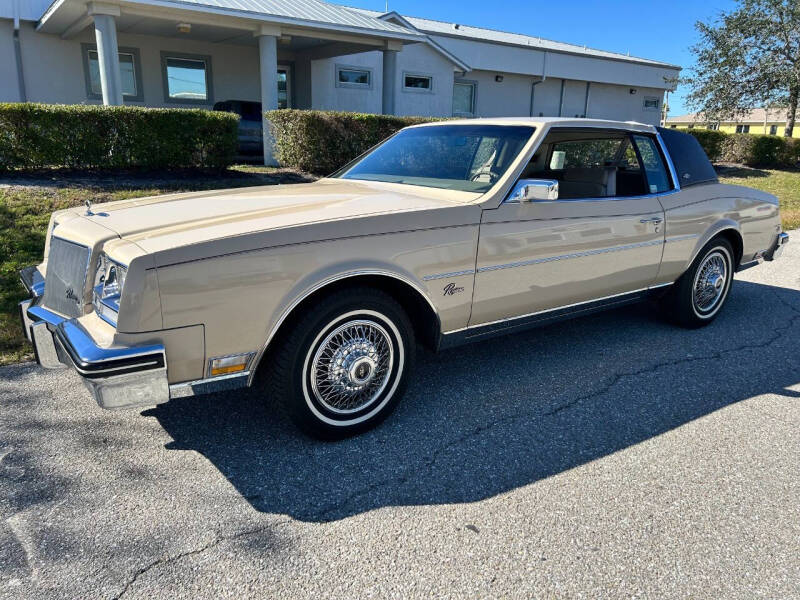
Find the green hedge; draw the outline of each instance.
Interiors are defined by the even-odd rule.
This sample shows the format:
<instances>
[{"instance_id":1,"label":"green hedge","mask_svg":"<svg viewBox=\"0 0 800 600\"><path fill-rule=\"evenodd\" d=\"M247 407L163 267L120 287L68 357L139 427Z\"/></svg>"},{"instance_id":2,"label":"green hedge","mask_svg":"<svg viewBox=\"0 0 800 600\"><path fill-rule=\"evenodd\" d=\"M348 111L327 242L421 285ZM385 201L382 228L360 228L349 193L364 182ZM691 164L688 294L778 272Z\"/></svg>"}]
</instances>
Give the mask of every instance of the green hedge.
<instances>
[{"instance_id":1,"label":"green hedge","mask_svg":"<svg viewBox=\"0 0 800 600\"><path fill-rule=\"evenodd\" d=\"M728 134L718 131L699 129L692 129L687 132L696 137L712 161L717 162L728 162L760 167L796 167L800 161L800 139L788 138L776 136L749 134Z\"/></svg>"},{"instance_id":2,"label":"green hedge","mask_svg":"<svg viewBox=\"0 0 800 600\"><path fill-rule=\"evenodd\" d=\"M88 168L166 168L199 167L222 168L232 163L236 153L238 117L232 113L192 109L159 109L123 106L119 107L86 105L53 105L29 103L1 103L0 108L0 169L55 167Z\"/></svg>"},{"instance_id":3,"label":"green hedge","mask_svg":"<svg viewBox=\"0 0 800 600\"><path fill-rule=\"evenodd\" d=\"M281 164L317 174L329 174L336 170L402 128L411 125L440 119L417 117L402 117L357 113L303 110L278 110L267 112L265 116L271 124L271 129L275 142L275 155Z\"/></svg>"}]
</instances>

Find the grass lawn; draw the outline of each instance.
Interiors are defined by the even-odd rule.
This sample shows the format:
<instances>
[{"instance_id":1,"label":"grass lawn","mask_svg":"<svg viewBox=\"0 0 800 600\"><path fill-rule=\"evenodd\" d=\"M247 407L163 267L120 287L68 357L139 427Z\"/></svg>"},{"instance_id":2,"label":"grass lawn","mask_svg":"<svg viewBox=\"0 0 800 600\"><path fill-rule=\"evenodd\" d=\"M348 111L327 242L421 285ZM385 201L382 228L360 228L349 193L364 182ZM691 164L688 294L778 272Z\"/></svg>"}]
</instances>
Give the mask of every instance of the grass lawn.
<instances>
[{"instance_id":1,"label":"grass lawn","mask_svg":"<svg viewBox=\"0 0 800 600\"><path fill-rule=\"evenodd\" d=\"M18 280L18 269L41 261L49 216L55 210L80 205L87 199L94 203L173 192L308 181L310 178L290 170L251 166L236 166L223 173L195 171L154 173L100 173L45 171L0 177L0 365L32 357L32 350L24 339L18 320L17 303L26 296ZM755 187L780 197L784 229L800 228L800 171L761 170L735 167L722 167L719 174L723 182Z\"/></svg>"},{"instance_id":2,"label":"grass lawn","mask_svg":"<svg viewBox=\"0 0 800 600\"><path fill-rule=\"evenodd\" d=\"M307 181L311 179L292 170L243 165L234 167L222 173L191 170L174 172L131 173L127 172L101 173L46 171L0 176L0 365L32 358L32 349L23 336L18 317L17 304L26 296L18 277L19 268L41 262L46 231L50 215L53 211L83 204L87 199L95 203L174 192Z\"/></svg>"}]
</instances>

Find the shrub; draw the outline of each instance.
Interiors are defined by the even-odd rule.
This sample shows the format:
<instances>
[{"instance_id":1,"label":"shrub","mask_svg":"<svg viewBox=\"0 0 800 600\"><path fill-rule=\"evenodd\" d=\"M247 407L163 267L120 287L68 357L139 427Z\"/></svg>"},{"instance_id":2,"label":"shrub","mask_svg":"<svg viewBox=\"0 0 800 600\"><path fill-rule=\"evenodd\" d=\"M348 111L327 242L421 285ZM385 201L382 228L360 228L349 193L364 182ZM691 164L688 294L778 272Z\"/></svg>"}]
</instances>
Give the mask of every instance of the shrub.
<instances>
[{"instance_id":1,"label":"shrub","mask_svg":"<svg viewBox=\"0 0 800 600\"><path fill-rule=\"evenodd\" d=\"M751 165L753 161L751 160L754 135L753 134L727 134L722 145L722 149L719 161Z\"/></svg>"},{"instance_id":2,"label":"shrub","mask_svg":"<svg viewBox=\"0 0 800 600\"><path fill-rule=\"evenodd\" d=\"M691 129L686 131L695 137L703 148L710 160L715 161L719 160L722 153L723 144L727 134L716 130L695 129Z\"/></svg>"},{"instance_id":3,"label":"shrub","mask_svg":"<svg viewBox=\"0 0 800 600\"><path fill-rule=\"evenodd\" d=\"M91 168L162 168L201 167L222 168L232 163L236 151L238 117L231 113L192 109L158 109L126 106L54 105L28 103L0 104L0 169L54 167Z\"/></svg>"},{"instance_id":4,"label":"shrub","mask_svg":"<svg viewBox=\"0 0 800 600\"><path fill-rule=\"evenodd\" d=\"M400 129L410 125L433 121L439 119L418 117L402 117L357 113L289 109L265 112L266 119L271 123L271 129L275 142L275 156L281 164L317 174L329 174L365 152Z\"/></svg>"},{"instance_id":5,"label":"shrub","mask_svg":"<svg viewBox=\"0 0 800 600\"><path fill-rule=\"evenodd\" d=\"M796 140L779 136L748 134L728 134L722 146L721 161L744 164L749 166L774 167L795 166L800 158L800 149Z\"/></svg>"}]
</instances>

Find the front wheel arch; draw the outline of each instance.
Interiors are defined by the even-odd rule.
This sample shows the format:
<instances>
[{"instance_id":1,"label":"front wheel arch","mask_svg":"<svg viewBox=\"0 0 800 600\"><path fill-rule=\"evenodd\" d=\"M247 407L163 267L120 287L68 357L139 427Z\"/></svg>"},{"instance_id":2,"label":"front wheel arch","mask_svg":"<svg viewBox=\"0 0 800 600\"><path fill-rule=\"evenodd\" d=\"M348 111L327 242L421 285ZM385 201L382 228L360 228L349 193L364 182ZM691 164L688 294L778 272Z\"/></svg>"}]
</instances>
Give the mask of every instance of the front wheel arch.
<instances>
[{"instance_id":1,"label":"front wheel arch","mask_svg":"<svg viewBox=\"0 0 800 600\"><path fill-rule=\"evenodd\" d=\"M268 335L264 349L256 359L253 369L253 381L260 377L263 371L262 366L271 354L306 311L324 301L327 297L349 288L372 288L386 293L399 303L411 320L416 340L426 349L435 350L439 341L441 330L441 323L439 315L431 300L416 286L396 276L379 273L345 275L318 288L303 296L301 300L295 304Z\"/></svg>"}]
</instances>

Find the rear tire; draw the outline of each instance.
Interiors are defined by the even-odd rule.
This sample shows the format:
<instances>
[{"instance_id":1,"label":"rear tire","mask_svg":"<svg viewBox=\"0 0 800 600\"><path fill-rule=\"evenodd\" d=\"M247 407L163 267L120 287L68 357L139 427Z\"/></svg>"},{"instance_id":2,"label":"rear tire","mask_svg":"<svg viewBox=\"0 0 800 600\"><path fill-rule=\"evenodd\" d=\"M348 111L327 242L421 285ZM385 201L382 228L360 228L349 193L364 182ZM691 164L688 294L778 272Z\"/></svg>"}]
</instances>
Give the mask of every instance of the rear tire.
<instances>
[{"instance_id":1,"label":"rear tire","mask_svg":"<svg viewBox=\"0 0 800 600\"><path fill-rule=\"evenodd\" d=\"M716 318L727 300L733 280L735 254L729 242L723 238L715 238L710 241L699 253L685 273L677 280L660 304L666 317L678 325L688 328L696 328L708 325Z\"/></svg>"},{"instance_id":2,"label":"rear tire","mask_svg":"<svg viewBox=\"0 0 800 600\"><path fill-rule=\"evenodd\" d=\"M268 374L272 394L281 401L292 421L305 433L316 438L329 440L345 438L367 430L377 425L391 413L404 393L415 356L415 345L413 329L406 313L395 300L383 292L371 288L359 287L337 292L325 298L315 307L299 316L294 327L280 344Z\"/></svg>"}]
</instances>

